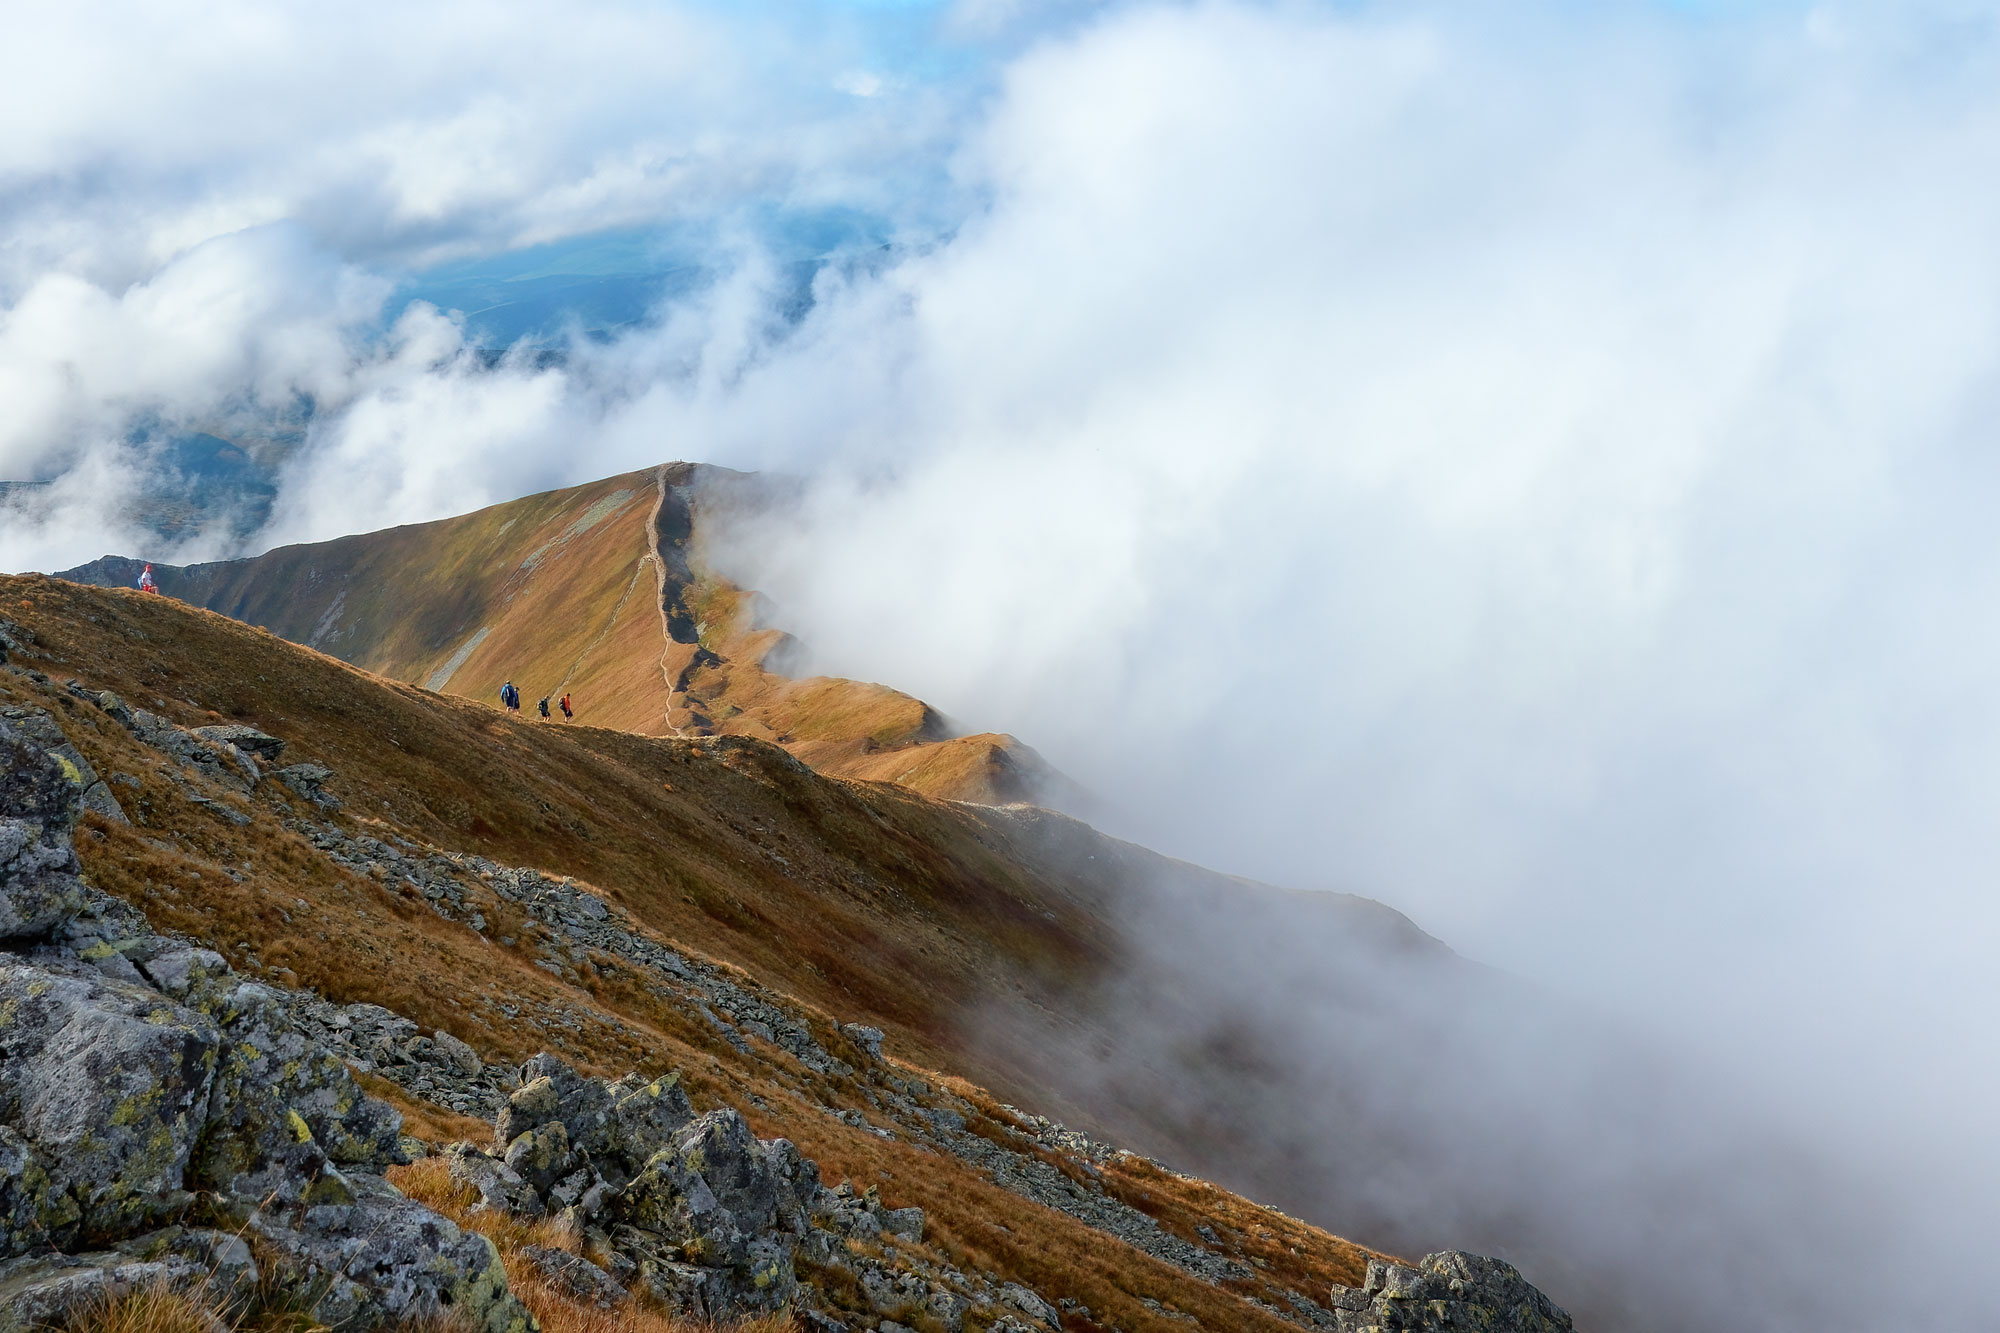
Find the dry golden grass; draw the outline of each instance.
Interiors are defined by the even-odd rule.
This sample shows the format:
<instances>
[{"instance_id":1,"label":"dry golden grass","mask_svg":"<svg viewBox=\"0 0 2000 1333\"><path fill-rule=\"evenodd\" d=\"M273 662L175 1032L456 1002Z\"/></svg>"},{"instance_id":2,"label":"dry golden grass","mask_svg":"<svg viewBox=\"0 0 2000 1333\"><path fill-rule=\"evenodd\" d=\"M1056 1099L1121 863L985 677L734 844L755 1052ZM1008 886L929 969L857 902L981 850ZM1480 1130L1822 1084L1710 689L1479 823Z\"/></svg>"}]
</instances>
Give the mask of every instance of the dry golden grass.
<instances>
[{"instance_id":1,"label":"dry golden grass","mask_svg":"<svg viewBox=\"0 0 2000 1333\"><path fill-rule=\"evenodd\" d=\"M463 1141L485 1145L493 1136L493 1126L488 1122L454 1112L444 1107L410 1098L397 1084L375 1073L360 1073L357 1080L366 1092L396 1109L403 1117L402 1132L433 1146Z\"/></svg>"},{"instance_id":2,"label":"dry golden grass","mask_svg":"<svg viewBox=\"0 0 2000 1333\"><path fill-rule=\"evenodd\" d=\"M1330 1284L1361 1286L1369 1259L1395 1257L1359 1248L1305 1222L1251 1203L1206 1181L1164 1170L1141 1157L1116 1158L1105 1167L1104 1184L1108 1192L1147 1214L1167 1230L1195 1243L1208 1243L1195 1229L1205 1225L1220 1238L1212 1247L1249 1262L1263 1274L1303 1293L1323 1292Z\"/></svg>"},{"instance_id":3,"label":"dry golden grass","mask_svg":"<svg viewBox=\"0 0 2000 1333\"><path fill-rule=\"evenodd\" d=\"M459 1224L492 1240L506 1267L511 1288L535 1316L545 1333L793 1333L797 1325L788 1313L765 1314L722 1325L673 1317L639 1299L609 1310L579 1302L551 1280L521 1251L530 1245L582 1254L578 1238L551 1219L528 1223L477 1206L477 1192L451 1181L445 1160L433 1157L390 1170L389 1178L402 1192Z\"/></svg>"},{"instance_id":4,"label":"dry golden grass","mask_svg":"<svg viewBox=\"0 0 2000 1333\"><path fill-rule=\"evenodd\" d=\"M937 798L993 805L1044 801L1046 787L1062 781L1033 750L1012 737L987 733L886 750L853 750L848 746L821 752L810 746L791 747L800 757L822 771L853 779L892 782Z\"/></svg>"},{"instance_id":5,"label":"dry golden grass","mask_svg":"<svg viewBox=\"0 0 2000 1333\"><path fill-rule=\"evenodd\" d=\"M388 1170L387 1178L407 1196L444 1215L465 1228L489 1237L501 1251L504 1258L526 1245L579 1252L575 1236L552 1219L525 1221L499 1211L480 1207L477 1191L450 1178L448 1164L442 1156L432 1156Z\"/></svg>"},{"instance_id":6,"label":"dry golden grass","mask_svg":"<svg viewBox=\"0 0 2000 1333\"><path fill-rule=\"evenodd\" d=\"M63 1324L63 1333L216 1333L217 1326L228 1327L228 1322L194 1295L178 1291L164 1284L147 1284L119 1297L103 1297L88 1303Z\"/></svg>"}]
</instances>

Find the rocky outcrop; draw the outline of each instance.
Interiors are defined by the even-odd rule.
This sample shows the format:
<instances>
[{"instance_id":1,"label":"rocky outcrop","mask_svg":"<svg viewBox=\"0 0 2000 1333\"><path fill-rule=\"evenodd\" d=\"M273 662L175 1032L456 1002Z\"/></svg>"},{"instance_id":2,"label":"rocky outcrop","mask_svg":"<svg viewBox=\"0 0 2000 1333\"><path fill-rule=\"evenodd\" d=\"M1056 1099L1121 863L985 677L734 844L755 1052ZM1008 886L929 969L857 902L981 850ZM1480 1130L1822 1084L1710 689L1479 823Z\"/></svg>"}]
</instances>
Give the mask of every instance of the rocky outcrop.
<instances>
[{"instance_id":1,"label":"rocky outcrop","mask_svg":"<svg viewBox=\"0 0 2000 1333\"><path fill-rule=\"evenodd\" d=\"M9 620L0 619L0 664L5 664L12 653L26 651L36 643L36 637L31 631Z\"/></svg>"},{"instance_id":2,"label":"rocky outcrop","mask_svg":"<svg viewBox=\"0 0 2000 1333\"><path fill-rule=\"evenodd\" d=\"M263 779L262 761L271 763L283 752L285 741L242 723L186 729L149 710L132 708L113 692L95 690L78 681L70 681L66 687L72 696L94 705L146 744L175 759L190 770L234 791L247 794Z\"/></svg>"},{"instance_id":3,"label":"rocky outcrop","mask_svg":"<svg viewBox=\"0 0 2000 1333\"><path fill-rule=\"evenodd\" d=\"M285 748L285 741L255 728L240 723L192 728L189 734L208 744L218 746L231 746L264 762L275 762Z\"/></svg>"},{"instance_id":4,"label":"rocky outcrop","mask_svg":"<svg viewBox=\"0 0 2000 1333\"><path fill-rule=\"evenodd\" d=\"M855 1068L828 1049L829 1032L816 1035L811 1024L772 995L757 993L741 976L664 946L636 930L630 917L587 889L529 867L508 867L484 858L349 833L332 824L297 820L291 825L339 866L386 883L411 885L439 916L485 932L491 906L500 901L520 908L537 924L538 968L575 983L580 967L591 954L615 958L646 975L649 984L676 996L690 1014L712 1027L732 1048L747 1054L751 1038L772 1044L815 1073L849 1077ZM849 1026L838 1033L856 1054L878 1059L883 1034L875 1028ZM449 1102L457 1110L489 1116L494 1112ZM382 1071L395 1079L394 1067Z\"/></svg>"},{"instance_id":5,"label":"rocky outcrop","mask_svg":"<svg viewBox=\"0 0 2000 1333\"><path fill-rule=\"evenodd\" d=\"M562 1261L563 1285L599 1302L617 1290L636 1290L691 1318L713 1319L785 1306L801 1296L792 1257L803 1246L816 1255L830 1248L810 1224L824 1196L816 1167L785 1140L758 1141L737 1111L726 1107L697 1116L675 1077L610 1083L581 1077L561 1060L544 1053L520 1068L520 1083L497 1117L494 1152L457 1144L447 1154L451 1176L477 1190L484 1205L527 1217L556 1216L600 1261L597 1276Z\"/></svg>"},{"instance_id":6,"label":"rocky outcrop","mask_svg":"<svg viewBox=\"0 0 2000 1333\"><path fill-rule=\"evenodd\" d=\"M80 787L43 743L32 738L15 708L0 714L0 943L41 937L82 909L85 899L70 838Z\"/></svg>"},{"instance_id":7,"label":"rocky outcrop","mask_svg":"<svg viewBox=\"0 0 2000 1333\"><path fill-rule=\"evenodd\" d=\"M1385 1333L1389 1330L1439 1331L1478 1330L1493 1333L1569 1333L1573 1326L1571 1318L1506 1262L1455 1250L1428 1255L1417 1268L1371 1261L1363 1288L1335 1288L1331 1299L1338 1333Z\"/></svg>"},{"instance_id":8,"label":"rocky outcrop","mask_svg":"<svg viewBox=\"0 0 2000 1333\"><path fill-rule=\"evenodd\" d=\"M10 1160L0 1198L7 1228L0 1249L8 1257L43 1247L86 1248L129 1237L177 1217L193 1200L185 1185L191 1160L208 1121L220 1035L213 1021L184 1007L161 1004L159 994L92 975L72 975L10 956L0 956L0 1012L5 1028L4 1090L0 1093L0 1150Z\"/></svg>"},{"instance_id":9,"label":"rocky outcrop","mask_svg":"<svg viewBox=\"0 0 2000 1333\"><path fill-rule=\"evenodd\" d=\"M509 1291L493 1245L397 1193L378 1173L399 1160L397 1113L363 1095L344 1064L307 1040L269 989L236 976L217 954L151 932L137 913L82 884L69 834L87 785L33 716L0 715L0 1180L0 1333L59 1322L87 1302L155 1283L199 1289L217 1309L243 1302L262 1280L296 1297L319 1323L358 1330L446 1309L480 1333L524 1333L533 1322ZM228 1223L229 1232L188 1225L197 1218Z\"/></svg>"},{"instance_id":10,"label":"rocky outcrop","mask_svg":"<svg viewBox=\"0 0 2000 1333\"><path fill-rule=\"evenodd\" d=\"M718 1321L791 1306L805 1327L827 1333L852 1327L890 1328L898 1316L957 1333L972 1314L1002 1333L1060 1327L1054 1305L1030 1289L992 1274L966 1273L923 1248L926 1219L921 1208L886 1208L873 1188L824 1187L817 1167L786 1140L757 1140L739 1112L725 1106L697 1116L674 1075L648 1082L631 1076L611 1084L581 1077L560 1060L544 1053L519 1068L519 1085L498 1115L492 1151L457 1143L443 1153L453 1179L477 1192L482 1206L527 1219L556 1218L580 1243L580 1254L538 1248L528 1256L551 1282L577 1300L607 1309L641 1295L688 1318Z\"/></svg>"},{"instance_id":11,"label":"rocky outcrop","mask_svg":"<svg viewBox=\"0 0 2000 1333\"><path fill-rule=\"evenodd\" d=\"M509 1290L503 1265L490 1240L462 1230L429 1209L406 1198L378 1176L357 1174L338 1182L348 1188L324 1194L316 1205L294 1209L259 1209L251 1216L251 1229L273 1254L272 1275L285 1289L312 1294L311 1315L324 1325L361 1328L446 1310L480 1333L527 1333L534 1321Z\"/></svg>"},{"instance_id":12,"label":"rocky outcrop","mask_svg":"<svg viewBox=\"0 0 2000 1333\"><path fill-rule=\"evenodd\" d=\"M328 811L338 810L341 804L340 800L324 789L324 784L334 776L333 771L320 764L302 763L277 770L276 775L288 788L301 797Z\"/></svg>"},{"instance_id":13,"label":"rocky outcrop","mask_svg":"<svg viewBox=\"0 0 2000 1333\"><path fill-rule=\"evenodd\" d=\"M249 753L228 742L211 740L144 709L133 709L131 728L139 740L170 755L196 772L225 787L242 792L253 789L262 776L261 767Z\"/></svg>"}]
</instances>

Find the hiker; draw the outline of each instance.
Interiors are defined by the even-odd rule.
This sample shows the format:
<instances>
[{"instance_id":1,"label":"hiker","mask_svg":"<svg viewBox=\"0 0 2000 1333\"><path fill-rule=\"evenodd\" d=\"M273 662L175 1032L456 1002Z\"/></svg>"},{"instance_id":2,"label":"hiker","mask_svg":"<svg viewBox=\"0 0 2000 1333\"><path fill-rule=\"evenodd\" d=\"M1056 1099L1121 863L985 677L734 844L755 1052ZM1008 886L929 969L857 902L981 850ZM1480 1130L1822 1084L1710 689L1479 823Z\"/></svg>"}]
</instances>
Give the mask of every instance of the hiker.
<instances>
[{"instance_id":1,"label":"hiker","mask_svg":"<svg viewBox=\"0 0 2000 1333\"><path fill-rule=\"evenodd\" d=\"M573 720L573 712L569 694L565 692L560 701L559 707L564 716L566 721Z\"/></svg>"},{"instance_id":2,"label":"hiker","mask_svg":"<svg viewBox=\"0 0 2000 1333\"><path fill-rule=\"evenodd\" d=\"M540 718L547 721L550 717L549 699L545 696L540 699L538 704Z\"/></svg>"},{"instance_id":3,"label":"hiker","mask_svg":"<svg viewBox=\"0 0 2000 1333\"><path fill-rule=\"evenodd\" d=\"M157 594L159 590L154 574L152 563L146 563L138 579L138 589L144 592Z\"/></svg>"},{"instance_id":4,"label":"hiker","mask_svg":"<svg viewBox=\"0 0 2000 1333\"><path fill-rule=\"evenodd\" d=\"M506 709L513 712L518 712L520 705L520 698L519 691L510 680L504 684L500 694L501 701Z\"/></svg>"}]
</instances>

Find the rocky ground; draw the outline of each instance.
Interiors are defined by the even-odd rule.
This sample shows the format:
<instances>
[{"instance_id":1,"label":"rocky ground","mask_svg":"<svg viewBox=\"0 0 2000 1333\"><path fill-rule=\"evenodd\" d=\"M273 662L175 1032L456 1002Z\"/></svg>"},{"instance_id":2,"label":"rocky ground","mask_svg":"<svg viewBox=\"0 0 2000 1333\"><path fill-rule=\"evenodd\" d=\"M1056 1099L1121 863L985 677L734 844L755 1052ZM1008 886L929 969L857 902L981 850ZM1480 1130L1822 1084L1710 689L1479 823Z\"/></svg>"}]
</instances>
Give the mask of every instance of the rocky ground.
<instances>
[{"instance_id":1,"label":"rocky ground","mask_svg":"<svg viewBox=\"0 0 2000 1333\"><path fill-rule=\"evenodd\" d=\"M0 1258L0 1329L25 1329L53 1324L109 1295L156 1283L201 1288L216 1309L239 1312L277 1291L308 1293L311 1318L328 1325L373 1326L447 1308L484 1333L524 1330L532 1321L511 1292L492 1245L401 1195L381 1174L404 1160L396 1112L363 1094L345 1064L297 1029L271 989L235 975L216 953L152 933L138 913L82 883L70 841L71 824L96 775L48 744L48 717L0 716Z\"/></svg>"},{"instance_id":2,"label":"rocky ground","mask_svg":"<svg viewBox=\"0 0 2000 1333\"><path fill-rule=\"evenodd\" d=\"M488 1236L453 1221L389 1182L419 1158L440 1164L471 1210L550 1226L532 1257L546 1276L589 1306L654 1308L705 1321L787 1309L805 1328L949 1333L1103 1327L1089 1307L930 1245L922 1210L887 1206L875 1186L829 1185L787 1139L758 1140L737 1106L695 1107L677 1077L591 1079L551 1053L514 1066L400 1014L245 977L200 943L156 932L136 909L83 883L71 838L80 810L123 822L119 775L100 776L46 708L0 707L0 1332L55 1324L107 1295L160 1282L194 1290L226 1317L285 1302L326 1326L368 1328L448 1311L466 1326L499 1333L532 1325ZM738 1052L771 1052L777 1088L820 1115L975 1169L990 1182L1305 1328L1566 1330L1570 1321L1508 1265L1454 1251L1415 1266L1372 1263L1364 1286L1300 1291L1268 1279L1226 1246L1177 1235L1105 1183L1127 1154L1040 1118L964 1095L883 1058L879 1030L831 1023L725 967L666 946L587 885L341 825L324 766L284 763L284 740L237 724L186 729L79 681L66 692L171 761L189 800L230 823L253 818L247 798L269 782L285 788L291 829L343 870L408 887L440 917L482 932L506 927L552 977L616 975L700 1022ZM399 1113L363 1092L356 1075L384 1077L416 1103L494 1123L491 1141L428 1145L401 1134ZM602 1010L549 1008L505 1017L551 1034L624 1020ZM26 633L0 621L0 660ZM1147 1307L1168 1320L1194 1321L1149 1298Z\"/></svg>"}]
</instances>

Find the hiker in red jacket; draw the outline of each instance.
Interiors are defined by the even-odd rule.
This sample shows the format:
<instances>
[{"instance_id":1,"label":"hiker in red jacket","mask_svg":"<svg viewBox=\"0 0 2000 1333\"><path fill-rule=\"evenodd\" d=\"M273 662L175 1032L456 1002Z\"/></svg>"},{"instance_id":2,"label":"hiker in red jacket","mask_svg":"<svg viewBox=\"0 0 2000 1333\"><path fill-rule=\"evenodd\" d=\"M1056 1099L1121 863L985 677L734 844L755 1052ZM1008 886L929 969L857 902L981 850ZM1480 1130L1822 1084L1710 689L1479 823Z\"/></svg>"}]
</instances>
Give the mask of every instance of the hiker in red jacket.
<instances>
[{"instance_id":1,"label":"hiker in red jacket","mask_svg":"<svg viewBox=\"0 0 2000 1333\"><path fill-rule=\"evenodd\" d=\"M152 563L146 563L140 575L137 583L138 589L144 592L157 594L159 590L154 574Z\"/></svg>"},{"instance_id":2,"label":"hiker in red jacket","mask_svg":"<svg viewBox=\"0 0 2000 1333\"><path fill-rule=\"evenodd\" d=\"M565 692L560 701L559 706L566 720L573 720L573 710L569 694Z\"/></svg>"}]
</instances>

